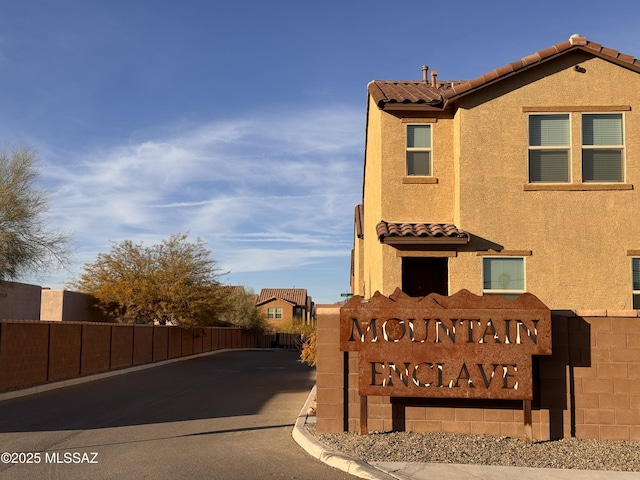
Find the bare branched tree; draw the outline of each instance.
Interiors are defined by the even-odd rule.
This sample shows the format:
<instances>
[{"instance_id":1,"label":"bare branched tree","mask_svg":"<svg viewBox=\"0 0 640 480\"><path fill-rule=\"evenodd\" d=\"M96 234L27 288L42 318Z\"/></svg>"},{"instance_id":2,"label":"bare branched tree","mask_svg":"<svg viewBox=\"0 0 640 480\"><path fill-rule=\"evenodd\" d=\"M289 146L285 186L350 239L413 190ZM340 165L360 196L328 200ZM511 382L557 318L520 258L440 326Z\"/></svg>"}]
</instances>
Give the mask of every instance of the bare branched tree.
<instances>
[{"instance_id":1,"label":"bare branched tree","mask_svg":"<svg viewBox=\"0 0 640 480\"><path fill-rule=\"evenodd\" d=\"M46 214L48 210L47 193L35 186L39 174L35 152L29 148L23 147L9 151L5 150L0 152L0 281L16 280L28 273L39 274L68 265L70 235L47 225Z\"/></svg>"}]
</instances>

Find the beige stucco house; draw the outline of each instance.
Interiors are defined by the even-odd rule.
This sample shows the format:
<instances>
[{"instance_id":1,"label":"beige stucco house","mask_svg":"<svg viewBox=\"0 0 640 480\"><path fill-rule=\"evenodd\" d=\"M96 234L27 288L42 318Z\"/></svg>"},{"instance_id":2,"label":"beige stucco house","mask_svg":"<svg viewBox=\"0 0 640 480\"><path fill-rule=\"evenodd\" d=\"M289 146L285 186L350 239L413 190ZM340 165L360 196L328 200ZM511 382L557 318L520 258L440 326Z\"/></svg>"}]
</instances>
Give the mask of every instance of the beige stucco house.
<instances>
[{"instance_id":1,"label":"beige stucco house","mask_svg":"<svg viewBox=\"0 0 640 480\"><path fill-rule=\"evenodd\" d=\"M95 299L89 295L82 293L64 290L53 290L36 285L8 281L0 282L0 319L17 320L70 321L82 321L101 322L110 320L93 307Z\"/></svg>"},{"instance_id":2,"label":"beige stucco house","mask_svg":"<svg viewBox=\"0 0 640 480\"><path fill-rule=\"evenodd\" d=\"M389 296L398 286L413 297L435 292L450 295L464 288L476 294L499 294L512 297L528 291L539 297L550 309L615 310L640 309L640 73L640 60L575 35L569 39L468 81L442 81L424 66L421 81L372 81L368 86L366 141L362 204L356 207L352 278L352 293L369 298L377 291Z\"/></svg>"},{"instance_id":3,"label":"beige stucco house","mask_svg":"<svg viewBox=\"0 0 640 480\"><path fill-rule=\"evenodd\" d=\"M0 284L0 319L21 320L40 320L42 287L34 285L15 282L3 281Z\"/></svg>"},{"instance_id":4,"label":"beige stucco house","mask_svg":"<svg viewBox=\"0 0 640 480\"><path fill-rule=\"evenodd\" d=\"M290 327L294 324L309 324L312 320L314 303L313 305L312 297L308 296L306 289L296 288L266 288L261 290L256 301L256 305L259 312L263 314L272 328L277 331L281 330L285 327Z\"/></svg>"}]
</instances>

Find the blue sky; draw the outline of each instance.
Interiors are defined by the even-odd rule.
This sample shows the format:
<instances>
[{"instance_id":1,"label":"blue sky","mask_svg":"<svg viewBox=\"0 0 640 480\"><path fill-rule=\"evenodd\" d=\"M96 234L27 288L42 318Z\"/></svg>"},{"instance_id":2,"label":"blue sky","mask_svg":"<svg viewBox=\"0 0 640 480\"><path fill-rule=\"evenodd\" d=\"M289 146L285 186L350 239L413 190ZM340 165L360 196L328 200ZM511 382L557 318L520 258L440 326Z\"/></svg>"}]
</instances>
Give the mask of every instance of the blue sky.
<instances>
[{"instance_id":1,"label":"blue sky","mask_svg":"<svg viewBox=\"0 0 640 480\"><path fill-rule=\"evenodd\" d=\"M132 240L150 245L179 232L202 238L225 275L222 282L254 288L306 288L317 303L335 303L349 288L350 251L353 243L353 209L361 197L367 83L374 79L420 79L422 64L439 71L439 79L470 79L580 33L593 41L640 58L639 3L624 1L458 1L454 2L353 0L296 1L136 0L0 0L0 142L12 146L29 145L37 151L42 166L41 185L50 192L50 222L73 235L73 264L67 269L20 280L61 289L80 274L83 265L110 250L112 241Z\"/></svg>"}]
</instances>

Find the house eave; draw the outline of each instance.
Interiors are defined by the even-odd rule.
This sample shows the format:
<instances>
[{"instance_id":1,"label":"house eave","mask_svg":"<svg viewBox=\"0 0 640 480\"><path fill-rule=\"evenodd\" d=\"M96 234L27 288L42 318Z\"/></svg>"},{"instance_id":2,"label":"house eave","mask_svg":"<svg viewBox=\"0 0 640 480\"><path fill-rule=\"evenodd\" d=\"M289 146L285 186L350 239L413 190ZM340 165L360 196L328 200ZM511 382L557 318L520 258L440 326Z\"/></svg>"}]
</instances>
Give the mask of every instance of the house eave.
<instances>
[{"instance_id":1,"label":"house eave","mask_svg":"<svg viewBox=\"0 0 640 480\"><path fill-rule=\"evenodd\" d=\"M391 103L386 103L381 106L381 110L388 112L393 112L420 111L439 112L443 110L443 108L439 106L435 106L427 104L405 103L397 103L389 102Z\"/></svg>"},{"instance_id":2,"label":"house eave","mask_svg":"<svg viewBox=\"0 0 640 480\"><path fill-rule=\"evenodd\" d=\"M469 238L433 237L415 237L385 237L380 239L380 242L389 245L465 245L469 243Z\"/></svg>"}]
</instances>

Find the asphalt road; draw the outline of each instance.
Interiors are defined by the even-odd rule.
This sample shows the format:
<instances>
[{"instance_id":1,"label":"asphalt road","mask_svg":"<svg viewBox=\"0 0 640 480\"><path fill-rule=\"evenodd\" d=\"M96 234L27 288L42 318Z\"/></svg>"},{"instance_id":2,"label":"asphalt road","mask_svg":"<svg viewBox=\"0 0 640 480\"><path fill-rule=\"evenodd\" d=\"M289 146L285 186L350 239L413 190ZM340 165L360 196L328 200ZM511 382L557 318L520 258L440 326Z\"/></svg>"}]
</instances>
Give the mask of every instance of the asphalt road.
<instances>
[{"instance_id":1,"label":"asphalt road","mask_svg":"<svg viewBox=\"0 0 640 480\"><path fill-rule=\"evenodd\" d=\"M235 480L283 478L290 479L352 479L350 475L321 463L301 449L291 437L293 425L315 381L315 371L297 361L299 352L280 350L230 351L10 400L0 401L0 479L146 479L216 479ZM13 452L10 457L1 452Z\"/></svg>"}]
</instances>

